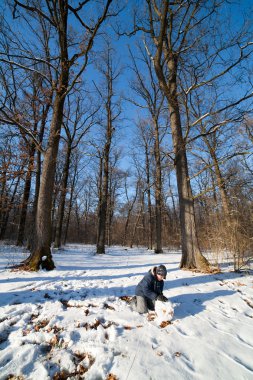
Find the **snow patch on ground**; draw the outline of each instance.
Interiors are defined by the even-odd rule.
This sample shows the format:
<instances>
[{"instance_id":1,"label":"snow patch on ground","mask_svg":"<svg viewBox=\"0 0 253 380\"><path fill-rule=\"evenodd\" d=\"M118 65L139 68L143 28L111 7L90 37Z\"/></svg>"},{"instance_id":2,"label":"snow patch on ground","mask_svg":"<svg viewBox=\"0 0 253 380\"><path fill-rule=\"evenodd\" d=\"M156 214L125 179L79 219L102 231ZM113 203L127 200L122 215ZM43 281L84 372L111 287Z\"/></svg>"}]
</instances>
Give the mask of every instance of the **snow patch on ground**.
<instances>
[{"instance_id":1,"label":"snow patch on ground","mask_svg":"<svg viewBox=\"0 0 253 380\"><path fill-rule=\"evenodd\" d=\"M240 379L249 380L253 378L253 278L251 274L238 274L227 271L221 274L208 275L179 270L180 254L176 252L169 252L158 255L144 249L126 249L119 247L110 247L105 255L95 255L95 246L68 245L54 253L56 270L48 272L42 270L36 273L30 272L13 272L8 267L24 259L28 253L19 248L8 246L0 246L0 380L6 379L12 375L27 379L45 380L63 378L97 380L113 379L137 380L174 378L178 380L193 379ZM155 319L145 315L140 315L131 309L129 301L134 294L135 286L150 268L163 263L168 269L164 295L171 301L166 304L159 302L156 307L157 315Z\"/></svg>"}]
</instances>

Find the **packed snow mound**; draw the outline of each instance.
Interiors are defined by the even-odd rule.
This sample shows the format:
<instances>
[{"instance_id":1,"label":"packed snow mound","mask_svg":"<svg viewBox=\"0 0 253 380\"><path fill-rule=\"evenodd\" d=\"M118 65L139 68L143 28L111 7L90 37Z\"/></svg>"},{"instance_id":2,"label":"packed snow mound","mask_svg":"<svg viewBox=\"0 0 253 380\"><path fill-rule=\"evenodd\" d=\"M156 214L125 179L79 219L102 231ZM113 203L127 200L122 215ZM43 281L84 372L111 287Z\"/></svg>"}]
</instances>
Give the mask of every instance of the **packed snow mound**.
<instances>
[{"instance_id":1,"label":"packed snow mound","mask_svg":"<svg viewBox=\"0 0 253 380\"><path fill-rule=\"evenodd\" d=\"M164 302L157 300L155 303L155 311L157 315L157 320L156 318L157 323L168 322L172 320L174 313L174 309L172 304L170 301Z\"/></svg>"}]
</instances>

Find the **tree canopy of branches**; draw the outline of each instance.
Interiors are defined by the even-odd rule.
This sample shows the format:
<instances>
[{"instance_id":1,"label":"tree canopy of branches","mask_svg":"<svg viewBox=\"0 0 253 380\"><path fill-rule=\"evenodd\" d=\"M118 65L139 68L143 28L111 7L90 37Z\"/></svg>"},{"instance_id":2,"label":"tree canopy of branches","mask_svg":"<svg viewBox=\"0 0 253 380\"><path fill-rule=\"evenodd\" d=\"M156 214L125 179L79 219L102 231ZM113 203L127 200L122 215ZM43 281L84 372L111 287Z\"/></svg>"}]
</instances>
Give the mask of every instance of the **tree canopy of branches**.
<instances>
[{"instance_id":1,"label":"tree canopy of branches","mask_svg":"<svg viewBox=\"0 0 253 380\"><path fill-rule=\"evenodd\" d=\"M235 258L235 268L241 268L243 255L249 255L252 248L252 161L253 138L252 119L253 92L252 77L252 23L249 16L251 4L240 2L233 4L225 0L175 0L139 0L134 2L111 0L4 0L1 6L0 63L0 239L12 239L19 245L27 244L31 254L20 266L29 270L54 269L52 248L58 248L67 242L95 243L97 254L106 253L106 244L142 245L160 254L170 247L182 250L181 268L209 271L210 267L205 250L231 251Z\"/></svg>"}]
</instances>

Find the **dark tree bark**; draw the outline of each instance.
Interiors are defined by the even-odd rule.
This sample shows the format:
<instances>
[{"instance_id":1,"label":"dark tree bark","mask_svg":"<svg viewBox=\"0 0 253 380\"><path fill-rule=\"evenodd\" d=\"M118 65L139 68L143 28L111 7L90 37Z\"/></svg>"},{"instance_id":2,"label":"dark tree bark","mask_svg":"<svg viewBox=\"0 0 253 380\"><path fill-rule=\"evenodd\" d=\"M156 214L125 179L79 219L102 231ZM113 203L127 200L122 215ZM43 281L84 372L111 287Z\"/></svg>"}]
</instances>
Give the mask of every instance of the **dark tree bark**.
<instances>
[{"instance_id":1,"label":"dark tree bark","mask_svg":"<svg viewBox=\"0 0 253 380\"><path fill-rule=\"evenodd\" d=\"M52 197L54 185L54 180L59 143L61 125L63 117L63 109L65 97L64 94L68 81L68 74L66 61L65 61L61 78L59 85L59 91L56 96L53 106L54 112L51 127L49 141L49 146L45 154L44 159L39 193L36 217L36 235L37 243L29 262L30 269L37 270L40 266L48 270L54 269L54 265L51 253L51 238L52 240L51 221Z\"/></svg>"}]
</instances>

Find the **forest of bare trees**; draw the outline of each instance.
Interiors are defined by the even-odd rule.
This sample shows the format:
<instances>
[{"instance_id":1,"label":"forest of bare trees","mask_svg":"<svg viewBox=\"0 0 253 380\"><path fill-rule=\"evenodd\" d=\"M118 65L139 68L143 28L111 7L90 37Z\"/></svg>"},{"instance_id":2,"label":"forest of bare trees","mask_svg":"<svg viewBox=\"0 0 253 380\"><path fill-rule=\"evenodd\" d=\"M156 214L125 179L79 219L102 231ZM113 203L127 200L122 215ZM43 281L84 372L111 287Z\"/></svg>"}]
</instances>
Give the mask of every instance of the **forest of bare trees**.
<instances>
[{"instance_id":1,"label":"forest of bare trees","mask_svg":"<svg viewBox=\"0 0 253 380\"><path fill-rule=\"evenodd\" d=\"M252 62L253 54L252 24L250 10L241 2L239 6L223 0L194 0L190 1L146 0L131 1L103 0L5 0L1 5L0 72L0 239L29 248L31 254L22 265L24 269L36 270L41 267L50 270L54 268L52 248L59 248L66 243L96 244L97 254L105 254L107 245L144 246L158 254L167 249L182 250L181 268L209 271L210 266L205 252L232 254L236 271L240 269L252 255L253 243L253 171L252 164L253 142L252 108L253 104Z\"/></svg>"}]
</instances>

